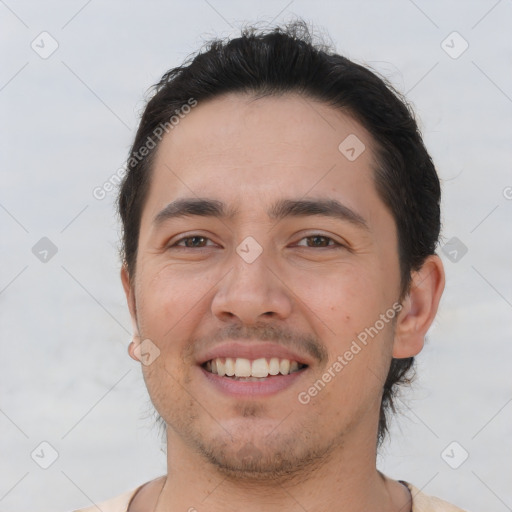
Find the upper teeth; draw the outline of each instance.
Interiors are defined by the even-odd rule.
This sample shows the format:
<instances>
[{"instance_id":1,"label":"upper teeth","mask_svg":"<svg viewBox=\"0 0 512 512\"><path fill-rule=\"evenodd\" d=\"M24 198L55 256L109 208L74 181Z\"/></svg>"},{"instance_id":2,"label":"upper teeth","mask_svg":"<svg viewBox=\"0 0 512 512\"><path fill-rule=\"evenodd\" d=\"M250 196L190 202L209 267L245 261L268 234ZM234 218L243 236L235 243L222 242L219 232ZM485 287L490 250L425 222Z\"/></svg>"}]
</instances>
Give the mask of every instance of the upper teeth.
<instances>
[{"instance_id":1,"label":"upper teeth","mask_svg":"<svg viewBox=\"0 0 512 512\"><path fill-rule=\"evenodd\" d=\"M211 360L206 363L205 368L212 373L222 376L249 377L266 377L269 375L277 375L280 373L286 375L299 370L299 362L286 359L281 359L274 357L268 360L265 358L260 358L252 361L245 358L231 358L216 358Z\"/></svg>"}]
</instances>

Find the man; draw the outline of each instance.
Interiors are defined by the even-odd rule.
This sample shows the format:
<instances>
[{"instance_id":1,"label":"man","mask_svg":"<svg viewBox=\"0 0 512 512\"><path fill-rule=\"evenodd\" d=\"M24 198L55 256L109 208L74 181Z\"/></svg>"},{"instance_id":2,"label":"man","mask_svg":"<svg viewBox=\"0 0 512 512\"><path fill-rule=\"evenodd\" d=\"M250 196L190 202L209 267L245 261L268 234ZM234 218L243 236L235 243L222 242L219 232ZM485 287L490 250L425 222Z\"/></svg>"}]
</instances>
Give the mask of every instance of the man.
<instances>
[{"instance_id":1,"label":"man","mask_svg":"<svg viewBox=\"0 0 512 512\"><path fill-rule=\"evenodd\" d=\"M386 413L392 405L396 386L408 380L414 356L421 351L427 331L435 316L444 286L444 268L435 251L440 229L440 183L410 111L398 94L368 70L312 42L305 25L299 22L267 32L245 31L239 39L213 42L204 52L163 76L141 119L118 200L123 227L123 264L121 276L135 330L129 353L141 366L151 399L167 429L168 474L98 506L103 511L247 511L461 511L457 507L423 493L410 483L390 479L376 469L376 452L387 431Z\"/></svg>"}]
</instances>

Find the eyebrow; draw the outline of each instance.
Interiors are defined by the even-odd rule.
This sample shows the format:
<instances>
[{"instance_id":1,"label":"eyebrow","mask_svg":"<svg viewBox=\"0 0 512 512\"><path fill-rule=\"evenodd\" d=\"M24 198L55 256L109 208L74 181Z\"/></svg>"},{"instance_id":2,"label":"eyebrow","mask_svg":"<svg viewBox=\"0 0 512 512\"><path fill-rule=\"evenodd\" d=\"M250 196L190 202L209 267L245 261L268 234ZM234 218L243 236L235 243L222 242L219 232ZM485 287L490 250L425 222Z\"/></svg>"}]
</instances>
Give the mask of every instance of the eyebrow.
<instances>
[{"instance_id":1,"label":"eyebrow","mask_svg":"<svg viewBox=\"0 0 512 512\"><path fill-rule=\"evenodd\" d=\"M371 230L362 216L337 200L333 199L301 199L297 200L289 199L280 199L266 212L272 220L281 220L288 217L321 216L328 217L348 222L367 231ZM154 217L153 224L158 227L167 220L191 216L212 217L222 219L232 219L238 214L238 210L232 208L228 209L224 203L215 199L193 198L181 198L171 202Z\"/></svg>"}]
</instances>

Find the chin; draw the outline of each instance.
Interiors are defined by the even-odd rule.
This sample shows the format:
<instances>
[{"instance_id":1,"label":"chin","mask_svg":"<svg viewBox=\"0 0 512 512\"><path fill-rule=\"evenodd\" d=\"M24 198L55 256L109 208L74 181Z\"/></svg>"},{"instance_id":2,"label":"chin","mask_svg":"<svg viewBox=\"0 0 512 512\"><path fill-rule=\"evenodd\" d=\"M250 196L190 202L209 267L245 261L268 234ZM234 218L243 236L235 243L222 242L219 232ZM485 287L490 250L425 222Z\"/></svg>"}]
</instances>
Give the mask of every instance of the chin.
<instances>
[{"instance_id":1,"label":"chin","mask_svg":"<svg viewBox=\"0 0 512 512\"><path fill-rule=\"evenodd\" d=\"M250 432L245 427L245 435L230 438L228 433L220 439L211 439L207 441L203 438L194 440L195 448L207 462L226 478L238 481L243 480L250 482L274 480L288 481L304 476L308 469L325 462L332 448L332 443L319 446L315 439L295 432L278 435L274 424L274 432L266 436L263 429L256 429Z\"/></svg>"}]
</instances>

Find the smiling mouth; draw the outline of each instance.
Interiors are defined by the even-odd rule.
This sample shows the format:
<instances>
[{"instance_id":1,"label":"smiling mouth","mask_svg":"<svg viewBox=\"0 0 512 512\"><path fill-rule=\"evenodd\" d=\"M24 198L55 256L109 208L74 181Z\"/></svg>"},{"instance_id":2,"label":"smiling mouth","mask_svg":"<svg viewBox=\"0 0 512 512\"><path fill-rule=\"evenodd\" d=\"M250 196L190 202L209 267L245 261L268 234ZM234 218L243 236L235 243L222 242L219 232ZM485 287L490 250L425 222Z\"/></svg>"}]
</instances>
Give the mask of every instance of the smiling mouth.
<instances>
[{"instance_id":1,"label":"smiling mouth","mask_svg":"<svg viewBox=\"0 0 512 512\"><path fill-rule=\"evenodd\" d=\"M207 372L223 377L227 377L233 380L254 381L259 381L271 377L277 377L294 373L306 369L307 365L289 359L273 357L271 358L260 358L253 360L242 358L216 358L208 361L201 365Z\"/></svg>"}]
</instances>

